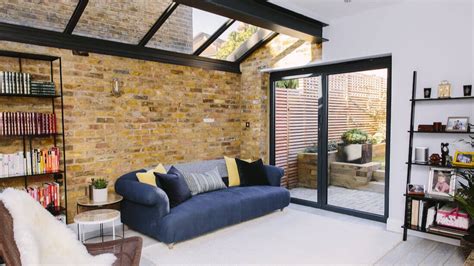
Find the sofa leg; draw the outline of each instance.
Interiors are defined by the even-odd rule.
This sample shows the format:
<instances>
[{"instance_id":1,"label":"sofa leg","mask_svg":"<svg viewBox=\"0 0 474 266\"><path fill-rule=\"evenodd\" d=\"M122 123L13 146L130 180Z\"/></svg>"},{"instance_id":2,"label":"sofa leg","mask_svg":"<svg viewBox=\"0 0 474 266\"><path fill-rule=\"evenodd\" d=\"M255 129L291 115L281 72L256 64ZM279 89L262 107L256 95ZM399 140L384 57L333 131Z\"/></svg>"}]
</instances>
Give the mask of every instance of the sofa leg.
<instances>
[{"instance_id":1,"label":"sofa leg","mask_svg":"<svg viewBox=\"0 0 474 266\"><path fill-rule=\"evenodd\" d=\"M171 243L167 245L170 250L172 250L174 247L174 243Z\"/></svg>"},{"instance_id":2,"label":"sofa leg","mask_svg":"<svg viewBox=\"0 0 474 266\"><path fill-rule=\"evenodd\" d=\"M280 211L282 212L284 209L285 208L281 208Z\"/></svg>"}]
</instances>

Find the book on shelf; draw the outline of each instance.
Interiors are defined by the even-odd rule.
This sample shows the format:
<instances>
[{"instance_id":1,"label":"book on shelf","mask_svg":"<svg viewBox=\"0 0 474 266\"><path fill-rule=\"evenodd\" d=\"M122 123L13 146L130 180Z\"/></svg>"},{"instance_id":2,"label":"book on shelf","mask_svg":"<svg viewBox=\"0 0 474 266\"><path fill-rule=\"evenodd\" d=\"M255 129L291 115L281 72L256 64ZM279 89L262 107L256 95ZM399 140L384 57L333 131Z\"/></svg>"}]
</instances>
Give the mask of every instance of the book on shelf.
<instances>
[{"instance_id":1,"label":"book on shelf","mask_svg":"<svg viewBox=\"0 0 474 266\"><path fill-rule=\"evenodd\" d=\"M436 209L433 203L421 200L411 200L410 205L409 211L411 215L410 218L410 225L419 229L420 230L425 231L435 220Z\"/></svg>"},{"instance_id":2,"label":"book on shelf","mask_svg":"<svg viewBox=\"0 0 474 266\"><path fill-rule=\"evenodd\" d=\"M57 208L61 206L60 204L61 202L60 187L59 183L53 182L49 182L42 185L37 185L26 187L25 191L45 208Z\"/></svg>"},{"instance_id":3,"label":"book on shelf","mask_svg":"<svg viewBox=\"0 0 474 266\"><path fill-rule=\"evenodd\" d=\"M44 82L32 81L30 87L31 85L31 94L34 95L55 95L55 86L54 82Z\"/></svg>"},{"instance_id":4,"label":"book on shelf","mask_svg":"<svg viewBox=\"0 0 474 266\"><path fill-rule=\"evenodd\" d=\"M428 233L429 232L431 232L444 234L457 236L461 237L466 235L468 234L468 230L464 230L456 229L439 225L433 225L435 224L431 225L427 228Z\"/></svg>"},{"instance_id":5,"label":"book on shelf","mask_svg":"<svg viewBox=\"0 0 474 266\"><path fill-rule=\"evenodd\" d=\"M52 134L57 133L56 115L53 113L20 112L19 112L0 112L0 135L3 136L33 135Z\"/></svg>"},{"instance_id":6,"label":"book on shelf","mask_svg":"<svg viewBox=\"0 0 474 266\"><path fill-rule=\"evenodd\" d=\"M5 177L28 175L47 173L54 173L60 171L60 155L59 148L55 147L47 149L34 149L25 152L21 151L10 154L0 154L0 178Z\"/></svg>"},{"instance_id":7,"label":"book on shelf","mask_svg":"<svg viewBox=\"0 0 474 266\"><path fill-rule=\"evenodd\" d=\"M16 72L0 71L0 94L22 94L27 95L31 94L31 75L28 73Z\"/></svg>"}]
</instances>

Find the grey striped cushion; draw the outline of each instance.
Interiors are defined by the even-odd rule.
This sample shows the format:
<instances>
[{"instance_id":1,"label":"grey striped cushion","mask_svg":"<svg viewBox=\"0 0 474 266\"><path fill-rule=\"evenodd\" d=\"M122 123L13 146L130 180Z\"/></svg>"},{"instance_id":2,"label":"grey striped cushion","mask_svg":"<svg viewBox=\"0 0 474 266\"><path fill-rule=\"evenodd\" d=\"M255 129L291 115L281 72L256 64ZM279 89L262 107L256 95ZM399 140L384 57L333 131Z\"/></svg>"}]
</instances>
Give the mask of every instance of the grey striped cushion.
<instances>
[{"instance_id":1,"label":"grey striped cushion","mask_svg":"<svg viewBox=\"0 0 474 266\"><path fill-rule=\"evenodd\" d=\"M226 188L226 186L222 180L217 167L212 170L204 173L189 173L183 172L183 175L192 195L200 194L200 193L217 190Z\"/></svg>"}]
</instances>

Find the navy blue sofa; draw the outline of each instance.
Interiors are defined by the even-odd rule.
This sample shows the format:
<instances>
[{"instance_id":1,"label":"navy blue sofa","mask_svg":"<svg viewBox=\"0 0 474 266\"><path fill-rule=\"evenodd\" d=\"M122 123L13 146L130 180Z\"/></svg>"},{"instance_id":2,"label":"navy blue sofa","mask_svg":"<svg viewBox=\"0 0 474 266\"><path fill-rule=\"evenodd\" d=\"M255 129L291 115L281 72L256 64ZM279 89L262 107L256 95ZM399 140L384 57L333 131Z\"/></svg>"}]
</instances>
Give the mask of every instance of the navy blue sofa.
<instances>
[{"instance_id":1,"label":"navy blue sofa","mask_svg":"<svg viewBox=\"0 0 474 266\"><path fill-rule=\"evenodd\" d=\"M267 186L232 187L220 190L199 194L171 209L168 198L165 192L159 188L138 182L135 173L147 171L143 169L123 175L116 181L115 188L116 192L124 197L121 206L121 221L132 229L154 238L167 244L171 244L193 238L220 228L238 223L261 216L288 206L290 202L290 195L287 189L280 187L280 180L284 173L283 169L273 166L265 165L267 177L271 185ZM221 176L224 180L228 175L224 159L180 164L174 165L178 170L188 172L203 172L211 170L217 167ZM169 169L169 165L164 168Z\"/></svg>"}]
</instances>

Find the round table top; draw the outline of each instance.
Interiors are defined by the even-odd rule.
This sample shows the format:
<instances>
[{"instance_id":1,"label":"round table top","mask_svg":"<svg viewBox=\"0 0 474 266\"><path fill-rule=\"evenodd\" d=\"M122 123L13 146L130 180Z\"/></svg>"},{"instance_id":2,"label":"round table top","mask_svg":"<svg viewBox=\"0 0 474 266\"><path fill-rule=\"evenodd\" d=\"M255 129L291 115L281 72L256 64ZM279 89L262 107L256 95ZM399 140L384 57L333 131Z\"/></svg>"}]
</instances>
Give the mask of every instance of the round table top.
<instances>
[{"instance_id":1,"label":"round table top","mask_svg":"<svg viewBox=\"0 0 474 266\"><path fill-rule=\"evenodd\" d=\"M119 219L120 215L120 212L116 210L112 209L97 209L99 210L94 210L83 212L75 216L74 221L75 223L82 224L100 224L115 221L113 220Z\"/></svg>"},{"instance_id":2,"label":"round table top","mask_svg":"<svg viewBox=\"0 0 474 266\"><path fill-rule=\"evenodd\" d=\"M83 206L94 207L108 205L114 204L119 202L123 200L123 198L122 196L115 193L113 193L109 192L108 195L107 201L101 202L97 202L90 200L88 196L82 197L77 199L77 204Z\"/></svg>"}]
</instances>

